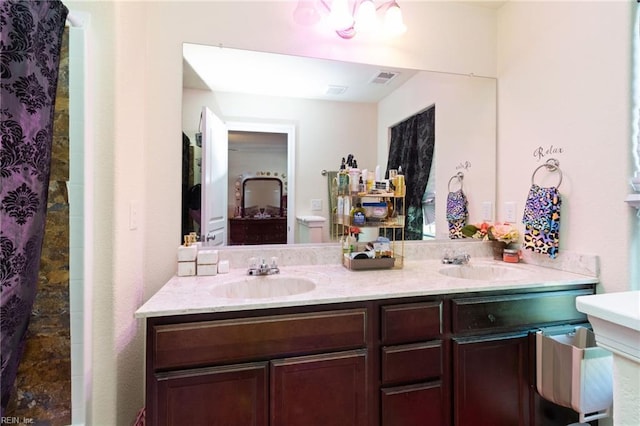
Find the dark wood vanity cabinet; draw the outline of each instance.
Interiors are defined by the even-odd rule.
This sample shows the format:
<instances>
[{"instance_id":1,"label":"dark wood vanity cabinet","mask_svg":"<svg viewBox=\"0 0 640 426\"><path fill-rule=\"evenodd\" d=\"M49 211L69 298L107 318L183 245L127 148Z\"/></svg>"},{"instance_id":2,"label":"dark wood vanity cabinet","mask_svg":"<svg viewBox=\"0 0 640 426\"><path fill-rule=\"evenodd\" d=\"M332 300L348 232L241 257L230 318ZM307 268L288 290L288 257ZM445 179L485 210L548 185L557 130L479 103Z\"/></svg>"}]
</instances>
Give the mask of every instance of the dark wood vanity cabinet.
<instances>
[{"instance_id":1,"label":"dark wood vanity cabinet","mask_svg":"<svg viewBox=\"0 0 640 426\"><path fill-rule=\"evenodd\" d=\"M535 341L530 334L541 326L585 322L585 316L575 310L575 296L594 293L594 284L533 290L407 298L234 312L147 318L146 406L148 425L189 425L352 426L446 426L450 425L535 426L565 425L578 419L575 413L545 401L537 394L535 383Z\"/></svg>"},{"instance_id":2,"label":"dark wood vanity cabinet","mask_svg":"<svg viewBox=\"0 0 640 426\"><path fill-rule=\"evenodd\" d=\"M530 391L529 376L531 361L528 357L527 334L518 333L512 335L488 336L460 339L455 339L453 343L453 364L454 412L455 426L467 425L516 426L529 425L529 395Z\"/></svg>"},{"instance_id":3,"label":"dark wood vanity cabinet","mask_svg":"<svg viewBox=\"0 0 640 426\"><path fill-rule=\"evenodd\" d=\"M527 293L469 297L457 297L452 299L452 349L453 417L455 426L488 425L494 426L565 425L578 419L577 414L551 403L545 404L536 389L536 366L534 333L541 327L563 324L579 324L587 321L585 315L575 309L575 297L594 293L593 285L574 290L540 291ZM557 424L553 419L562 419L571 421Z\"/></svg>"},{"instance_id":4,"label":"dark wood vanity cabinet","mask_svg":"<svg viewBox=\"0 0 640 426\"><path fill-rule=\"evenodd\" d=\"M155 388L157 395L155 399L152 424L161 425L209 425L222 424L232 426L242 426L247 425L264 426L268 425L268 363L252 363L245 364L161 373L155 375Z\"/></svg>"},{"instance_id":5,"label":"dark wood vanity cabinet","mask_svg":"<svg viewBox=\"0 0 640 426\"><path fill-rule=\"evenodd\" d=\"M253 313L240 313L241 317L224 317L229 315L205 315L149 319L147 325L147 416L150 425L211 425L234 426L263 425L370 425L367 400L369 375L366 347L368 324L367 308L355 308L296 313L290 309L287 314L257 316Z\"/></svg>"},{"instance_id":6,"label":"dark wood vanity cabinet","mask_svg":"<svg viewBox=\"0 0 640 426\"><path fill-rule=\"evenodd\" d=\"M446 359L443 338L444 328L445 300L437 300L424 302L387 305L381 307L381 346L380 351L381 379L380 398L382 426L443 425L449 424L448 384L444 376Z\"/></svg>"},{"instance_id":7,"label":"dark wood vanity cabinet","mask_svg":"<svg viewBox=\"0 0 640 426\"><path fill-rule=\"evenodd\" d=\"M368 426L369 414L367 410L367 355L365 349L354 351L307 356L277 360L271 363L271 424L286 426L311 425L339 425Z\"/></svg>"}]
</instances>

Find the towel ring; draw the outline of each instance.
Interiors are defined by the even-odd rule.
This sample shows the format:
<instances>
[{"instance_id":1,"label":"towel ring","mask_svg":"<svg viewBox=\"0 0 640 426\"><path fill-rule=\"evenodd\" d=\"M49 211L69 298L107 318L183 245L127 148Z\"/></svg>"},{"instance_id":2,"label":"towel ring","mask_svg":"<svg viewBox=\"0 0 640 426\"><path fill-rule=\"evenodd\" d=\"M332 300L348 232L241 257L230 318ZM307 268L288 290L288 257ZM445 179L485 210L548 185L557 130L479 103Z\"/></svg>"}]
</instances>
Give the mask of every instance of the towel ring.
<instances>
[{"instance_id":1,"label":"towel ring","mask_svg":"<svg viewBox=\"0 0 640 426\"><path fill-rule=\"evenodd\" d=\"M559 181L556 188L559 188L562 182L563 176L561 169L559 167L559 160L552 158L550 158L543 164L537 167L534 171L532 175L531 181L532 185L534 184L535 176L538 171L542 168L546 168L550 172L559 172Z\"/></svg>"},{"instance_id":2,"label":"towel ring","mask_svg":"<svg viewBox=\"0 0 640 426\"><path fill-rule=\"evenodd\" d=\"M463 183L464 175L462 172L458 172L457 174L451 177L448 183L448 191L451 192L451 184L454 179L458 179L457 180L460 184L460 189L461 191L463 187Z\"/></svg>"}]
</instances>

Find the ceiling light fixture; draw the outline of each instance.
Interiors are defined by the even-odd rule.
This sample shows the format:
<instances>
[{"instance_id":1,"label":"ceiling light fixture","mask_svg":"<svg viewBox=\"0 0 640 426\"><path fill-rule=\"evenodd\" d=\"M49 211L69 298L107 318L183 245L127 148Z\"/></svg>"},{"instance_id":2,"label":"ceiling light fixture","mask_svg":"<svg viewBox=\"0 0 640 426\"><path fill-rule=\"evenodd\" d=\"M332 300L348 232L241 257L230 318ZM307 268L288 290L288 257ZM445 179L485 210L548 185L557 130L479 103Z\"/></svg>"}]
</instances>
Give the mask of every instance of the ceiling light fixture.
<instances>
[{"instance_id":1,"label":"ceiling light fixture","mask_svg":"<svg viewBox=\"0 0 640 426\"><path fill-rule=\"evenodd\" d=\"M403 34L407 28L403 21L401 10L396 0L385 1L376 7L374 0L333 0L328 3L324 0L299 0L294 13L294 20L300 24L309 26L314 25L321 20L324 14L327 18L332 29L343 39L352 39L357 33L364 34L377 34L382 33L389 37L393 37ZM378 12L383 13L382 23L378 16Z\"/></svg>"}]
</instances>

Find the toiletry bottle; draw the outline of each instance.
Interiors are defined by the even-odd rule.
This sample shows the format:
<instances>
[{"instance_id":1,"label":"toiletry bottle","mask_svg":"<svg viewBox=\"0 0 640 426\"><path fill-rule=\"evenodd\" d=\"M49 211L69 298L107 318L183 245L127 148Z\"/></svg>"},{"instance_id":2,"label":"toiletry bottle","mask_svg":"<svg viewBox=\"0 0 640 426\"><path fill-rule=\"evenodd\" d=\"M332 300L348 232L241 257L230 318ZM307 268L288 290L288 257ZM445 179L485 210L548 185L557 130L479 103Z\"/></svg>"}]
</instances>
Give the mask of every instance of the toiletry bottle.
<instances>
[{"instance_id":1,"label":"toiletry bottle","mask_svg":"<svg viewBox=\"0 0 640 426\"><path fill-rule=\"evenodd\" d=\"M405 187L406 183L406 178L404 174L401 166L399 166L398 169L398 174L396 177L396 186L395 191L394 191L396 196L404 196L406 191Z\"/></svg>"},{"instance_id":2,"label":"toiletry bottle","mask_svg":"<svg viewBox=\"0 0 640 426\"><path fill-rule=\"evenodd\" d=\"M389 199L386 199L387 207L387 218L390 219L394 218L396 213L395 210L394 202L395 200L391 198L387 198Z\"/></svg>"},{"instance_id":3,"label":"toiletry bottle","mask_svg":"<svg viewBox=\"0 0 640 426\"><path fill-rule=\"evenodd\" d=\"M350 192L354 194L358 192L359 190L359 182L360 184L359 178L361 177L361 173L359 169L355 168L352 168L348 170L349 178Z\"/></svg>"},{"instance_id":4,"label":"toiletry bottle","mask_svg":"<svg viewBox=\"0 0 640 426\"><path fill-rule=\"evenodd\" d=\"M375 172L371 171L368 171L368 174L366 184L366 191L367 193L371 193L373 188L374 188L375 176Z\"/></svg>"},{"instance_id":5,"label":"toiletry bottle","mask_svg":"<svg viewBox=\"0 0 640 426\"><path fill-rule=\"evenodd\" d=\"M347 171L345 162L345 158L343 157L337 177L338 181L338 194L344 195L348 193L349 183L349 176Z\"/></svg>"},{"instance_id":6,"label":"toiletry bottle","mask_svg":"<svg viewBox=\"0 0 640 426\"><path fill-rule=\"evenodd\" d=\"M351 211L351 200L349 196L344 196L343 199L343 219L342 223L347 224L348 224L349 219Z\"/></svg>"},{"instance_id":7,"label":"toiletry bottle","mask_svg":"<svg viewBox=\"0 0 640 426\"><path fill-rule=\"evenodd\" d=\"M355 251L356 251L356 239L353 235L349 235L348 237L347 235L347 243L349 252L351 253Z\"/></svg>"},{"instance_id":8,"label":"toiletry bottle","mask_svg":"<svg viewBox=\"0 0 640 426\"><path fill-rule=\"evenodd\" d=\"M348 237L342 236L340 240L340 245L341 243L343 253L345 254L350 252L350 243L349 245Z\"/></svg>"},{"instance_id":9,"label":"toiletry bottle","mask_svg":"<svg viewBox=\"0 0 640 426\"><path fill-rule=\"evenodd\" d=\"M351 218L351 224L355 226L361 226L365 225L366 218L365 214L365 210L360 202L358 202L355 207L353 207L350 214Z\"/></svg>"}]
</instances>

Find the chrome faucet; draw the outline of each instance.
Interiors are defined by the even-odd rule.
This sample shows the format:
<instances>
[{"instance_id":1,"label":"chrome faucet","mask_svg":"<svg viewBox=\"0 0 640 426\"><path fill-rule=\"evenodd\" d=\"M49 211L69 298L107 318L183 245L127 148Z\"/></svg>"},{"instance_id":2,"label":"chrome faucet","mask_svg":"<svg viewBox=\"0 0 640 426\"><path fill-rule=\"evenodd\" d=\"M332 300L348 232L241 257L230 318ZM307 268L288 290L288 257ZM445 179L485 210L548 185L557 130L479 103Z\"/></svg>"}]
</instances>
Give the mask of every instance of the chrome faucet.
<instances>
[{"instance_id":1,"label":"chrome faucet","mask_svg":"<svg viewBox=\"0 0 640 426\"><path fill-rule=\"evenodd\" d=\"M443 256L442 263L445 264L450 264L459 265L468 264L470 260L470 255L464 252L460 253L454 252L452 256L448 251L445 251L444 258Z\"/></svg>"},{"instance_id":2,"label":"chrome faucet","mask_svg":"<svg viewBox=\"0 0 640 426\"><path fill-rule=\"evenodd\" d=\"M276 257L271 257L271 265L267 264L264 258L262 259L260 264L256 264L255 258L251 258L249 267L247 271L248 275L265 275L278 274L280 271L277 265L277 261Z\"/></svg>"}]
</instances>

